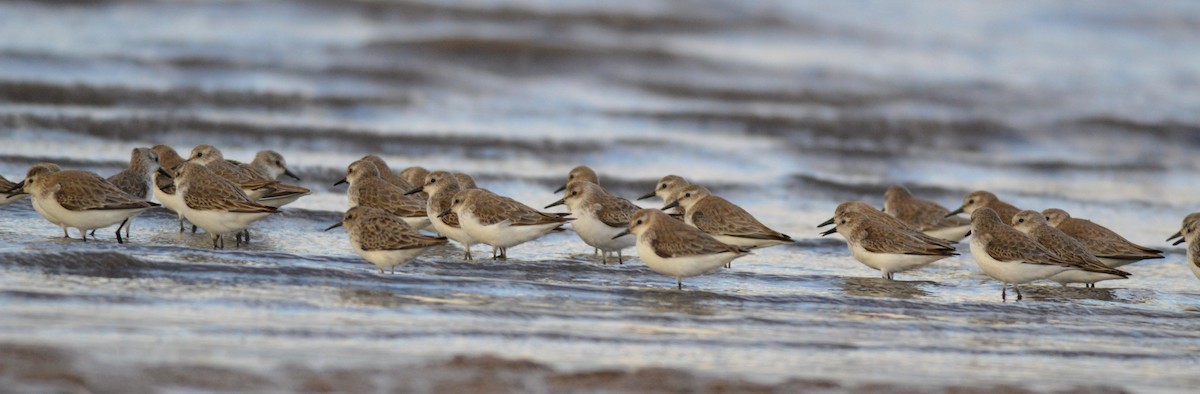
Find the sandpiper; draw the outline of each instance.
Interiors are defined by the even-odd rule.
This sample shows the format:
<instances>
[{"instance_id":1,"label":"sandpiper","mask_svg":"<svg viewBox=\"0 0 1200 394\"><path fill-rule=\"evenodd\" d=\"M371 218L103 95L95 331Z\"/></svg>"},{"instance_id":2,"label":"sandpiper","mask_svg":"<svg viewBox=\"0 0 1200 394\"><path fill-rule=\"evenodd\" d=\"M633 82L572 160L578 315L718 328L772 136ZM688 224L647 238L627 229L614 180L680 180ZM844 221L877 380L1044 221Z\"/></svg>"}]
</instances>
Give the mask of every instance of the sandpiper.
<instances>
[{"instance_id":1,"label":"sandpiper","mask_svg":"<svg viewBox=\"0 0 1200 394\"><path fill-rule=\"evenodd\" d=\"M256 171L245 168L224 159L223 153L215 147L206 144L196 146L189 157L188 161L204 165L214 173L236 184L250 197L261 204L276 207L280 207L312 192L309 189L292 185L287 185L266 177Z\"/></svg>"},{"instance_id":2,"label":"sandpiper","mask_svg":"<svg viewBox=\"0 0 1200 394\"><path fill-rule=\"evenodd\" d=\"M750 254L749 250L723 243L706 233L671 217L658 209L642 209L634 214L627 230L615 236L621 237L628 233L636 235L636 249L640 257L650 269L661 274L672 276L677 279L677 289L682 290L682 278L695 276L716 271L725 266L735 259Z\"/></svg>"},{"instance_id":3,"label":"sandpiper","mask_svg":"<svg viewBox=\"0 0 1200 394\"><path fill-rule=\"evenodd\" d=\"M499 259L506 259L508 248L536 239L560 227L568 220L558 215L540 212L511 198L500 196L483 189L460 190L452 199L451 208L440 213L441 217L452 212L457 214L461 226L475 240L499 249Z\"/></svg>"},{"instance_id":4,"label":"sandpiper","mask_svg":"<svg viewBox=\"0 0 1200 394\"><path fill-rule=\"evenodd\" d=\"M1125 279L1131 274L1127 272L1108 267L1104 264L1089 251L1084 244L1050 225L1046 220L1042 213L1030 210L1020 212L1014 216L1012 224L1015 229L1035 239L1042 245L1061 258L1074 264L1078 268L1059 273L1047 279L1065 285L1069 283L1084 283L1086 287L1093 287L1096 282L1106 280Z\"/></svg>"},{"instance_id":5,"label":"sandpiper","mask_svg":"<svg viewBox=\"0 0 1200 394\"><path fill-rule=\"evenodd\" d=\"M281 176L287 176L297 181L302 181L299 177L289 170L285 158L279 153L272 150L264 150L258 152L250 163L243 163L239 166L249 170L255 171L265 179L276 180Z\"/></svg>"},{"instance_id":6,"label":"sandpiper","mask_svg":"<svg viewBox=\"0 0 1200 394\"><path fill-rule=\"evenodd\" d=\"M912 227L906 223L881 211L865 202L853 201L841 203L837 206L833 217L817 226L819 228L834 224L838 216L850 212L860 213L866 215L876 221L895 227L906 229L918 233L917 237L924 242L940 245L947 248L954 249L955 243L948 240L927 235Z\"/></svg>"},{"instance_id":7,"label":"sandpiper","mask_svg":"<svg viewBox=\"0 0 1200 394\"><path fill-rule=\"evenodd\" d=\"M660 179L656 185L654 190L636 199L642 200L657 196L666 203L678 200L680 191L685 187L691 184L683 178L676 175L666 175ZM684 214L682 206L677 206L671 211L665 211L669 213Z\"/></svg>"},{"instance_id":8,"label":"sandpiper","mask_svg":"<svg viewBox=\"0 0 1200 394\"><path fill-rule=\"evenodd\" d=\"M835 227L821 234L823 236L836 232L843 235L853 256L865 265L881 272L884 279L894 280L894 273L917 269L947 257L956 256L955 247L932 241L923 234L909 228L894 226L874 216L858 212L845 212L835 216Z\"/></svg>"},{"instance_id":9,"label":"sandpiper","mask_svg":"<svg viewBox=\"0 0 1200 394\"><path fill-rule=\"evenodd\" d=\"M1186 256L1186 263L1195 276L1200 280L1200 242L1196 242L1200 239L1200 222L1190 222L1180 231L1182 238L1177 244L1181 242L1188 242L1188 246Z\"/></svg>"},{"instance_id":10,"label":"sandpiper","mask_svg":"<svg viewBox=\"0 0 1200 394\"><path fill-rule=\"evenodd\" d=\"M356 253L379 268L381 275L387 268L394 274L395 268L410 261L429 248L447 244L446 238L426 236L417 232L402 219L383 210L364 206L349 208L343 215L343 220L325 229L325 232L344 225L347 230L352 248Z\"/></svg>"},{"instance_id":11,"label":"sandpiper","mask_svg":"<svg viewBox=\"0 0 1200 394\"><path fill-rule=\"evenodd\" d=\"M159 168L163 169L163 173L154 173L153 178L154 186L152 190L155 197L162 205L177 214L180 232L184 232L184 217L183 212L184 204L181 196L176 193L174 182L175 169L183 163L184 159L171 147L159 144L151 148L159 157Z\"/></svg>"},{"instance_id":12,"label":"sandpiper","mask_svg":"<svg viewBox=\"0 0 1200 394\"><path fill-rule=\"evenodd\" d=\"M153 182L153 176L159 171L158 154L149 148L134 148L131 154L131 159L128 167L122 171L108 178L107 181L123 191L135 197L147 200L152 196ZM125 225L126 238L130 237L132 218Z\"/></svg>"},{"instance_id":13,"label":"sandpiper","mask_svg":"<svg viewBox=\"0 0 1200 394\"><path fill-rule=\"evenodd\" d=\"M24 190L32 195L32 199L37 202L40 212L45 212L47 219L65 228L77 228L81 233L82 240L87 241L87 231L119 224L116 233L118 243L123 243L120 231L130 218L146 210L159 205L128 194L92 172L72 170L56 171L48 171L26 176Z\"/></svg>"},{"instance_id":14,"label":"sandpiper","mask_svg":"<svg viewBox=\"0 0 1200 394\"><path fill-rule=\"evenodd\" d=\"M404 195L410 190L402 190L384 179L376 166L367 160L358 160L347 167L347 176L335 184L349 183L349 187L347 192L350 208L361 205L384 210L403 219L412 227L416 229L424 229L430 226L431 222L426 213L426 202L414 196Z\"/></svg>"},{"instance_id":15,"label":"sandpiper","mask_svg":"<svg viewBox=\"0 0 1200 394\"><path fill-rule=\"evenodd\" d=\"M210 234L214 248L224 248L224 235L232 233L240 233L252 223L276 212L277 208L257 203L243 192L240 186L216 174L206 166L198 163L188 162L177 168L175 182L177 195L181 196L184 203L182 207L183 215L192 223L202 228Z\"/></svg>"},{"instance_id":16,"label":"sandpiper","mask_svg":"<svg viewBox=\"0 0 1200 394\"><path fill-rule=\"evenodd\" d=\"M981 190L970 193L965 198L962 206L946 215L946 217L954 216L965 212L972 215L976 209L983 207L987 207L996 212L1005 225L1011 223L1012 217L1021 210L1012 205L1000 200L995 194Z\"/></svg>"},{"instance_id":17,"label":"sandpiper","mask_svg":"<svg viewBox=\"0 0 1200 394\"><path fill-rule=\"evenodd\" d=\"M27 172L24 180L16 183L7 190L6 199L14 199L29 195L28 184L26 180L40 176L61 171L61 168L57 164L43 162L31 166ZM51 223L58 226L63 230L63 238L70 238L66 225L60 220L55 217L46 209L42 205L38 199L31 199L31 205L38 214Z\"/></svg>"},{"instance_id":18,"label":"sandpiper","mask_svg":"<svg viewBox=\"0 0 1200 394\"><path fill-rule=\"evenodd\" d=\"M1002 281L1002 300L1006 300L1006 290L1010 283L1016 291L1018 301L1023 298L1017 285L1047 278L1075 268L1075 264L1061 258L1032 238L1015 229L1009 224L1002 222L996 211L988 207L978 207L973 209L972 218L972 237L969 244L973 257L983 272L991 277Z\"/></svg>"},{"instance_id":19,"label":"sandpiper","mask_svg":"<svg viewBox=\"0 0 1200 394\"><path fill-rule=\"evenodd\" d=\"M566 181L563 185L554 191L555 194L562 192L567 188L567 183L578 180L579 181L584 181L599 184L599 179L595 171L586 166L577 166L569 171Z\"/></svg>"},{"instance_id":20,"label":"sandpiper","mask_svg":"<svg viewBox=\"0 0 1200 394\"><path fill-rule=\"evenodd\" d=\"M1162 251L1137 245L1109 229L1088 220L1073 218L1064 209L1050 208L1041 212L1049 224L1084 244L1090 252L1106 265L1112 268L1116 268L1143 260L1163 258Z\"/></svg>"},{"instance_id":21,"label":"sandpiper","mask_svg":"<svg viewBox=\"0 0 1200 394\"><path fill-rule=\"evenodd\" d=\"M791 236L772 230L760 222L744 209L720 197L714 195L705 187L698 185L689 185L681 190L677 199L663 207L663 211L681 205L684 209L684 222L697 228L712 236L720 242L735 246L752 249L793 243Z\"/></svg>"},{"instance_id":22,"label":"sandpiper","mask_svg":"<svg viewBox=\"0 0 1200 394\"><path fill-rule=\"evenodd\" d=\"M889 188L884 195L884 212L902 221L921 232L931 236L957 242L965 238L970 229L970 219L958 216L948 215L951 211L936 202L915 198L905 186L896 185Z\"/></svg>"},{"instance_id":23,"label":"sandpiper","mask_svg":"<svg viewBox=\"0 0 1200 394\"><path fill-rule=\"evenodd\" d=\"M621 237L614 237L628 229L631 218L640 208L628 200L610 194L597 184L587 181L578 180L569 182L563 198L545 207L546 208L565 204L571 213L571 227L580 238L587 244L602 251L602 262L606 265L608 254L616 252L619 264L623 264L622 250L634 246L636 242L636 237L629 235Z\"/></svg>"},{"instance_id":24,"label":"sandpiper","mask_svg":"<svg viewBox=\"0 0 1200 394\"><path fill-rule=\"evenodd\" d=\"M1182 221L1181 229L1166 239L1167 243L1175 239L1183 236L1183 229L1185 229L1194 223L1200 222L1200 212L1196 212L1188 214ZM1179 242L1174 243L1176 246Z\"/></svg>"},{"instance_id":25,"label":"sandpiper","mask_svg":"<svg viewBox=\"0 0 1200 394\"><path fill-rule=\"evenodd\" d=\"M367 155L359 160L369 162L376 166L382 178L402 190L410 190L421 185L408 182L405 178L393 172L385 161L380 157L376 155Z\"/></svg>"},{"instance_id":26,"label":"sandpiper","mask_svg":"<svg viewBox=\"0 0 1200 394\"><path fill-rule=\"evenodd\" d=\"M450 209L454 195L462 189L457 181L458 177L446 171L435 171L428 174L423 185L405 193L407 196L423 192L429 196L426 205L426 214L435 231L444 236L461 244L465 250L464 259L472 260L471 246L477 243L462 227L456 214L452 212L443 216L438 216L443 212Z\"/></svg>"}]
</instances>

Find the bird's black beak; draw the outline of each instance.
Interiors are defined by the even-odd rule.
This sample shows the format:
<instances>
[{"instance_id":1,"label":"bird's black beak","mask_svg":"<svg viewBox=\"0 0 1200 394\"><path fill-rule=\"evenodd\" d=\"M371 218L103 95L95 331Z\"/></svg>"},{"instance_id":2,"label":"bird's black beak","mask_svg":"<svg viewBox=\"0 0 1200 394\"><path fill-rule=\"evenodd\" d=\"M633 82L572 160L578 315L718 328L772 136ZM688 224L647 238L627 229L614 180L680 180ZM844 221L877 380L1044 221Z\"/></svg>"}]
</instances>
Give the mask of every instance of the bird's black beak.
<instances>
[{"instance_id":1,"label":"bird's black beak","mask_svg":"<svg viewBox=\"0 0 1200 394\"><path fill-rule=\"evenodd\" d=\"M335 183L334 186L337 186L342 184L347 183L347 179L346 178L342 178L342 179Z\"/></svg>"},{"instance_id":2,"label":"bird's black beak","mask_svg":"<svg viewBox=\"0 0 1200 394\"><path fill-rule=\"evenodd\" d=\"M817 226L819 228L827 226L832 224L835 222L835 218L831 218L824 222L823 222Z\"/></svg>"},{"instance_id":3,"label":"bird's black beak","mask_svg":"<svg viewBox=\"0 0 1200 394\"><path fill-rule=\"evenodd\" d=\"M637 198L637 200L642 200L650 198L656 196L656 192L654 191L652 191L642 196Z\"/></svg>"},{"instance_id":4,"label":"bird's black beak","mask_svg":"<svg viewBox=\"0 0 1200 394\"><path fill-rule=\"evenodd\" d=\"M964 237L971 236L972 234L972 230L969 230L965 235Z\"/></svg>"},{"instance_id":5,"label":"bird's black beak","mask_svg":"<svg viewBox=\"0 0 1200 394\"><path fill-rule=\"evenodd\" d=\"M837 232L837 228L835 227L829 230L825 231L819 234L823 237L833 233Z\"/></svg>"},{"instance_id":6,"label":"bird's black beak","mask_svg":"<svg viewBox=\"0 0 1200 394\"><path fill-rule=\"evenodd\" d=\"M1183 238L1180 238L1180 239L1173 243L1172 245L1178 245L1185 242L1187 240Z\"/></svg>"},{"instance_id":7,"label":"bird's black beak","mask_svg":"<svg viewBox=\"0 0 1200 394\"><path fill-rule=\"evenodd\" d=\"M631 235L631 231L629 229L625 229L625 230L613 237L612 239L616 239L627 235Z\"/></svg>"},{"instance_id":8,"label":"bird's black beak","mask_svg":"<svg viewBox=\"0 0 1200 394\"><path fill-rule=\"evenodd\" d=\"M560 187L553 192L554 193L556 194L561 192L565 190L567 186L564 183L564 185Z\"/></svg>"},{"instance_id":9,"label":"bird's black beak","mask_svg":"<svg viewBox=\"0 0 1200 394\"><path fill-rule=\"evenodd\" d=\"M21 182L15 183L13 187L3 191L3 193L8 193L10 197L22 193L24 186L25 182L23 179Z\"/></svg>"},{"instance_id":10,"label":"bird's black beak","mask_svg":"<svg viewBox=\"0 0 1200 394\"><path fill-rule=\"evenodd\" d=\"M565 197L564 199L560 199L544 207L544 209L547 209L556 206L565 204Z\"/></svg>"},{"instance_id":11,"label":"bird's black beak","mask_svg":"<svg viewBox=\"0 0 1200 394\"><path fill-rule=\"evenodd\" d=\"M297 181L301 181L301 178L300 178L289 170L285 168L284 171L283 175L287 176Z\"/></svg>"},{"instance_id":12,"label":"bird's black beak","mask_svg":"<svg viewBox=\"0 0 1200 394\"><path fill-rule=\"evenodd\" d=\"M679 206L679 201L677 200L672 202L671 202L661 208L661 210L666 210Z\"/></svg>"},{"instance_id":13,"label":"bird's black beak","mask_svg":"<svg viewBox=\"0 0 1200 394\"><path fill-rule=\"evenodd\" d=\"M1173 235L1166 239L1166 241L1170 241L1176 238L1181 237L1182 237L1182 235L1181 231L1177 231L1177 232L1173 234Z\"/></svg>"},{"instance_id":14,"label":"bird's black beak","mask_svg":"<svg viewBox=\"0 0 1200 394\"><path fill-rule=\"evenodd\" d=\"M418 193L423 192L423 186L420 186L406 192L405 195L412 195Z\"/></svg>"},{"instance_id":15,"label":"bird's black beak","mask_svg":"<svg viewBox=\"0 0 1200 394\"><path fill-rule=\"evenodd\" d=\"M450 214L452 211L451 209L447 209L438 214L438 215L436 216L440 218Z\"/></svg>"},{"instance_id":16,"label":"bird's black beak","mask_svg":"<svg viewBox=\"0 0 1200 394\"><path fill-rule=\"evenodd\" d=\"M947 218L953 216L964 213L964 207L960 207L944 216L947 217Z\"/></svg>"},{"instance_id":17,"label":"bird's black beak","mask_svg":"<svg viewBox=\"0 0 1200 394\"><path fill-rule=\"evenodd\" d=\"M173 175L165 169L161 167L159 167L157 171L160 174L167 177L168 178L173 178Z\"/></svg>"},{"instance_id":18,"label":"bird's black beak","mask_svg":"<svg viewBox=\"0 0 1200 394\"><path fill-rule=\"evenodd\" d=\"M343 226L343 222L338 222L330 226L323 230L324 231L329 231L335 228L341 227Z\"/></svg>"}]
</instances>

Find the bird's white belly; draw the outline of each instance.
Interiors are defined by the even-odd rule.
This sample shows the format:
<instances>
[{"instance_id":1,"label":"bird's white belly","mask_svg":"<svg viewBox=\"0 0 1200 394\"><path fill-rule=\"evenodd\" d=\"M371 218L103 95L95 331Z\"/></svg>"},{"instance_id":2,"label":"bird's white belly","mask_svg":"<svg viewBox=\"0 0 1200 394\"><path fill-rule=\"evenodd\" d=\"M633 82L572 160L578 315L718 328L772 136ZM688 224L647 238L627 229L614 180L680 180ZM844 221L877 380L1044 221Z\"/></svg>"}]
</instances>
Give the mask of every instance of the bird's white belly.
<instances>
[{"instance_id":1,"label":"bird's white belly","mask_svg":"<svg viewBox=\"0 0 1200 394\"><path fill-rule=\"evenodd\" d=\"M1137 262L1143 259L1119 259L1113 258L1097 257L1103 264L1111 268L1117 268Z\"/></svg>"},{"instance_id":2,"label":"bird's white belly","mask_svg":"<svg viewBox=\"0 0 1200 394\"><path fill-rule=\"evenodd\" d=\"M1093 283L1104 280L1125 279L1121 276L1113 274L1084 271L1085 270L1072 269L1053 275L1047 279L1061 284L1074 283Z\"/></svg>"},{"instance_id":3,"label":"bird's white belly","mask_svg":"<svg viewBox=\"0 0 1200 394\"><path fill-rule=\"evenodd\" d=\"M41 202L39 198L33 197L31 200L31 204L36 212L37 212L44 218L51 223L61 227L65 227L63 222L49 212L43 207Z\"/></svg>"},{"instance_id":4,"label":"bird's white belly","mask_svg":"<svg viewBox=\"0 0 1200 394\"><path fill-rule=\"evenodd\" d=\"M902 272L923 267L946 257L947 256L933 256L879 253L871 252L860 246L855 244L850 244L849 248L853 256L865 265L886 274L891 273Z\"/></svg>"},{"instance_id":5,"label":"bird's white belly","mask_svg":"<svg viewBox=\"0 0 1200 394\"><path fill-rule=\"evenodd\" d=\"M952 227L948 227L924 231L924 234L937 238L943 239L954 242L958 242L965 238L967 233L971 230L970 225L963 225L965 226Z\"/></svg>"},{"instance_id":6,"label":"bird's white belly","mask_svg":"<svg viewBox=\"0 0 1200 394\"><path fill-rule=\"evenodd\" d=\"M42 207L48 213L61 221L64 226L84 230L89 230L102 228L117 224L144 211L149 208L125 209L85 210L75 211L67 209L59 204L52 194L44 198L40 199Z\"/></svg>"},{"instance_id":7,"label":"bird's white belly","mask_svg":"<svg viewBox=\"0 0 1200 394\"><path fill-rule=\"evenodd\" d=\"M570 223L576 234L588 245L599 249L606 252L612 252L622 250L636 245L636 237L631 234L615 239L612 238L621 232L625 231L625 227L612 227L599 220L594 213L583 213L573 216L576 218Z\"/></svg>"},{"instance_id":8,"label":"bird's white belly","mask_svg":"<svg viewBox=\"0 0 1200 394\"><path fill-rule=\"evenodd\" d=\"M986 274L1005 283L1020 284L1031 282L1035 280L1044 279L1067 270L1068 267L1053 265L1030 264L1016 261L1012 262L1001 262L990 257L986 252L986 245L981 242L977 236L970 243L971 253L981 270Z\"/></svg>"},{"instance_id":9,"label":"bird's white belly","mask_svg":"<svg viewBox=\"0 0 1200 394\"><path fill-rule=\"evenodd\" d=\"M551 231L560 225L557 223L528 226L510 226L507 220L491 225L482 225L477 218L465 209L458 213L461 225L472 238L482 243L495 247L508 248L537 238Z\"/></svg>"},{"instance_id":10,"label":"bird's white belly","mask_svg":"<svg viewBox=\"0 0 1200 394\"><path fill-rule=\"evenodd\" d=\"M240 231L248 227L252 223L269 215L269 213L263 212L247 213L223 211L224 210L194 210L189 207L185 210L184 215L190 222L203 229L210 234L226 234Z\"/></svg>"},{"instance_id":11,"label":"bird's white belly","mask_svg":"<svg viewBox=\"0 0 1200 394\"><path fill-rule=\"evenodd\" d=\"M642 261L652 270L658 273L679 278L695 276L716 271L741 255L733 252L726 252L715 254L668 258L659 257L648 243L640 240L636 244L636 249Z\"/></svg>"},{"instance_id":12,"label":"bird's white belly","mask_svg":"<svg viewBox=\"0 0 1200 394\"><path fill-rule=\"evenodd\" d=\"M352 242L352 246L355 253L382 270L386 270L403 265L416 257L425 251L425 248L419 248L396 250L364 251L359 244Z\"/></svg>"},{"instance_id":13,"label":"bird's white belly","mask_svg":"<svg viewBox=\"0 0 1200 394\"><path fill-rule=\"evenodd\" d=\"M439 218L436 216L441 212L429 212L427 211L429 219L435 231L444 236L463 245L466 249L477 242L461 227L453 227L446 224Z\"/></svg>"}]
</instances>

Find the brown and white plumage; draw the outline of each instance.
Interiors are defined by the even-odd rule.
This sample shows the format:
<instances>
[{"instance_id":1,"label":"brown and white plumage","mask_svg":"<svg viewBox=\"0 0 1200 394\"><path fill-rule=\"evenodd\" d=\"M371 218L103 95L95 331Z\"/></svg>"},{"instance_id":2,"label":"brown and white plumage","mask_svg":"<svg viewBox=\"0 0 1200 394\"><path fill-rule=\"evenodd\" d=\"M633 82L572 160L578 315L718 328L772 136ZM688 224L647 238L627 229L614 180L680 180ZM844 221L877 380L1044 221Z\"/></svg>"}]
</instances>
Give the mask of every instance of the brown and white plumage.
<instances>
[{"instance_id":1,"label":"brown and white plumage","mask_svg":"<svg viewBox=\"0 0 1200 394\"><path fill-rule=\"evenodd\" d=\"M1022 297L1016 285L1047 278L1071 269L1077 269L1077 265L1056 255L1033 238L1022 233L1003 221L993 208L979 207L972 212L972 238L970 242L972 256L984 273L1003 282L1002 298L1006 298L1007 285L1012 283L1017 292L1019 301Z\"/></svg>"},{"instance_id":2,"label":"brown and white plumage","mask_svg":"<svg viewBox=\"0 0 1200 394\"><path fill-rule=\"evenodd\" d=\"M473 177L467 174L460 172L456 172L452 174L458 185L461 189L472 189L477 188L477 184Z\"/></svg>"},{"instance_id":3,"label":"brown and white plumage","mask_svg":"<svg viewBox=\"0 0 1200 394\"><path fill-rule=\"evenodd\" d=\"M1047 278L1060 284L1075 283L1084 283L1089 286L1101 280L1124 279L1131 275L1126 272L1108 267L1089 251L1083 243L1050 225L1042 214L1036 211L1028 210L1019 212L1013 219L1012 225L1019 231L1033 238L1062 259L1071 262L1077 268Z\"/></svg>"},{"instance_id":4,"label":"brown and white plumage","mask_svg":"<svg viewBox=\"0 0 1200 394\"><path fill-rule=\"evenodd\" d=\"M621 250L634 246L636 239L632 236L615 237L626 230L631 219L640 208L628 200L609 193L599 185L588 181L578 180L569 182L564 192L564 198L550 204L546 208L562 204L568 207L574 220L571 224L574 231L585 243L603 252L602 261L606 263L608 253L618 252L618 262L622 264Z\"/></svg>"},{"instance_id":5,"label":"brown and white plumage","mask_svg":"<svg viewBox=\"0 0 1200 394\"><path fill-rule=\"evenodd\" d=\"M884 195L884 212L889 215L928 235L956 242L966 237L970 227L970 219L958 216L948 216L951 211L935 202L914 197L908 189L897 184L888 189Z\"/></svg>"},{"instance_id":6,"label":"brown and white plumage","mask_svg":"<svg viewBox=\"0 0 1200 394\"><path fill-rule=\"evenodd\" d=\"M758 248L793 243L792 237L771 229L760 222L746 210L720 197L713 195L707 188L697 185L689 185L681 191L678 199L664 207L665 210L677 205L684 207L684 221L711 235L719 241L732 245L749 248Z\"/></svg>"},{"instance_id":7,"label":"brown and white plumage","mask_svg":"<svg viewBox=\"0 0 1200 394\"><path fill-rule=\"evenodd\" d=\"M385 180L378 168L368 160L358 160L348 166L346 178L342 182L348 182L350 186L347 192L350 207L365 206L381 209L402 218L411 226L418 229L423 229L431 225L426 210L426 202L418 197L406 194L409 190L404 190Z\"/></svg>"},{"instance_id":8,"label":"brown and white plumage","mask_svg":"<svg viewBox=\"0 0 1200 394\"><path fill-rule=\"evenodd\" d=\"M507 258L506 249L537 238L550 232L563 224L568 220L558 215L544 213L510 198L498 195L482 189L460 190L454 197L452 203L450 212L456 213L462 228L476 240L499 249L501 258Z\"/></svg>"},{"instance_id":9,"label":"brown and white plumage","mask_svg":"<svg viewBox=\"0 0 1200 394\"><path fill-rule=\"evenodd\" d=\"M389 268L394 272L396 266L403 265L427 249L446 244L446 238L426 236L417 232L402 219L383 210L364 206L350 208L344 215L342 222L329 228L331 229L340 225L346 227L354 251L380 269L380 273Z\"/></svg>"},{"instance_id":10,"label":"brown and white plumage","mask_svg":"<svg viewBox=\"0 0 1200 394\"><path fill-rule=\"evenodd\" d=\"M256 153L255 157L251 162L238 164L241 168L254 172L265 179L276 180L281 176L285 175L292 178L297 181L301 181L299 177L291 172L284 157L278 152L271 150L264 150Z\"/></svg>"},{"instance_id":11,"label":"brown and white plumage","mask_svg":"<svg viewBox=\"0 0 1200 394\"><path fill-rule=\"evenodd\" d=\"M949 213L948 215L956 215L960 213L964 213L973 214L975 210L984 207L990 208L1000 217L1001 221L1005 224L1011 223L1012 217L1021 210L1001 200L994 194L990 192L982 190L978 190L968 194L964 199L961 207Z\"/></svg>"},{"instance_id":12,"label":"brown and white plumage","mask_svg":"<svg viewBox=\"0 0 1200 394\"><path fill-rule=\"evenodd\" d=\"M848 210L835 215L835 228L825 233L837 232L847 240L848 247L855 258L869 267L880 271L885 279L892 280L894 273L917 269L944 258L957 255L955 248L908 227L897 226L890 222L866 213Z\"/></svg>"},{"instance_id":13,"label":"brown and white plumage","mask_svg":"<svg viewBox=\"0 0 1200 394\"><path fill-rule=\"evenodd\" d=\"M471 246L477 242L461 227L457 214L450 212L442 216L442 212L450 211L454 197L461 189L457 181L458 177L446 171L433 171L427 175L424 184L416 189L409 191L405 194L416 194L416 192L424 192L429 196L426 205L426 213L435 231L444 236L461 244L465 250L464 259L471 260L473 257L471 253Z\"/></svg>"},{"instance_id":14,"label":"brown and white plumage","mask_svg":"<svg viewBox=\"0 0 1200 394\"><path fill-rule=\"evenodd\" d=\"M566 180L563 185L554 191L554 193L559 193L566 189L568 183L575 181L584 181L596 184L600 183L598 176L595 171L588 167L580 165L574 168L569 171Z\"/></svg>"},{"instance_id":15,"label":"brown and white plumage","mask_svg":"<svg viewBox=\"0 0 1200 394\"><path fill-rule=\"evenodd\" d=\"M79 229L86 241L86 232L120 223L117 232L118 242L123 242L119 232L129 218L158 205L128 194L94 173L74 170L52 172L47 171L33 177L26 177L26 189L33 197L42 211L54 218L61 226Z\"/></svg>"},{"instance_id":16,"label":"brown and white plumage","mask_svg":"<svg viewBox=\"0 0 1200 394\"><path fill-rule=\"evenodd\" d=\"M247 195L239 185L217 174L204 165L188 162L177 168L176 185L176 193L183 201L182 214L191 222L209 233L215 248L224 247L223 240L224 235L243 231L253 222L261 219L277 211L277 208L257 203Z\"/></svg>"},{"instance_id":17,"label":"brown and white plumage","mask_svg":"<svg viewBox=\"0 0 1200 394\"><path fill-rule=\"evenodd\" d=\"M291 202L300 197L312 193L309 189L298 186L284 184L269 178L257 171L246 168L226 160L220 150L210 145L198 145L193 150L188 160L205 166L215 174L236 184L251 198L264 204L278 207Z\"/></svg>"},{"instance_id":18,"label":"brown and white plumage","mask_svg":"<svg viewBox=\"0 0 1200 394\"><path fill-rule=\"evenodd\" d=\"M642 209L635 213L631 220L628 231L636 236L636 248L641 259L654 271L677 278L677 288L682 289L682 278L713 272L728 264L734 259L749 254L749 250L723 243L705 232L670 217L662 211L654 209Z\"/></svg>"},{"instance_id":19,"label":"brown and white plumage","mask_svg":"<svg viewBox=\"0 0 1200 394\"><path fill-rule=\"evenodd\" d=\"M1088 220L1073 218L1066 211L1052 207L1042 212L1049 224L1083 243L1093 255L1097 257L1107 266L1115 268L1146 259L1154 259L1163 258L1162 251L1138 245L1128 240L1111 230Z\"/></svg>"},{"instance_id":20,"label":"brown and white plumage","mask_svg":"<svg viewBox=\"0 0 1200 394\"><path fill-rule=\"evenodd\" d=\"M392 184L401 189L406 191L411 190L420 185L420 183L415 184L408 181L403 177L392 171L386 162L380 157L376 155L367 155L360 159L362 161L368 162L376 166L382 178Z\"/></svg>"},{"instance_id":21,"label":"brown and white plumage","mask_svg":"<svg viewBox=\"0 0 1200 394\"><path fill-rule=\"evenodd\" d=\"M174 181L175 169L181 165L184 161L172 147L161 145L156 145L151 148L158 156L159 162L159 167L163 169L169 176L158 173L152 174L154 185L152 191L155 197L163 206L176 213L179 225L179 231L183 233L184 229L183 201L176 193Z\"/></svg>"},{"instance_id":22,"label":"brown and white plumage","mask_svg":"<svg viewBox=\"0 0 1200 394\"><path fill-rule=\"evenodd\" d=\"M642 200L657 196L666 204L678 200L680 192L686 187L690 185L688 181L681 177L676 175L666 175L661 178L655 186L654 190L644 195L637 198L637 200ZM677 206L665 212L681 215L685 213L682 206Z\"/></svg>"}]
</instances>

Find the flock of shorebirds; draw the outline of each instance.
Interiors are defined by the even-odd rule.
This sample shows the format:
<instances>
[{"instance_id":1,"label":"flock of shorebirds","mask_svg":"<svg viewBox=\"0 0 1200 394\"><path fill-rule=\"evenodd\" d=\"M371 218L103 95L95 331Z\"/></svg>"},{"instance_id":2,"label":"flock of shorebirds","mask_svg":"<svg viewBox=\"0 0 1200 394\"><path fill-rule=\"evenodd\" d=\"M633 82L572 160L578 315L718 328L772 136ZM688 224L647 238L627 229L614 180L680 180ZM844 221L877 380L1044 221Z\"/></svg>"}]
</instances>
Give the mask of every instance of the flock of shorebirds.
<instances>
[{"instance_id":1,"label":"flock of shorebirds","mask_svg":"<svg viewBox=\"0 0 1200 394\"><path fill-rule=\"evenodd\" d=\"M334 185L348 183L349 210L329 230L345 226L352 250L383 271L405 264L427 249L455 241L463 246L465 260L472 260L471 245L484 244L493 247L493 258L507 259L508 249L560 229L566 224L607 263L614 253L619 264L624 262L623 250L633 247L650 270L675 277L680 290L683 278L714 272L754 249L794 243L788 235L772 230L742 208L679 176L667 175L639 200L656 197L665 201L662 209L644 209L603 189L594 170L584 166L573 168L558 191L563 197L544 208L565 205L568 213L547 213L479 187L467 174L412 167L394 173L379 156L369 155L347 166L346 177ZM958 253L955 245L968 236L973 258L985 274L1002 282L1002 299L1006 299L1009 284L1022 299L1018 285L1044 279L1093 287L1096 282L1130 277L1119 267L1146 259L1163 258L1162 252L1135 244L1097 223L1072 217L1062 209L1021 210L982 190L967 194L961 207L952 211L932 201L918 199L900 185L886 191L882 210L861 201L839 204L832 218L817 227L834 226L821 234L841 233L854 258L892 280L895 273L917 269ZM0 206L30 195L34 210L69 236L68 228L78 229L83 240L98 229L117 225L116 238L120 244L128 237L132 218L160 204L178 215L180 232L185 231L185 220L209 233L214 248L224 248L226 237L233 236L238 244L251 241L248 226L311 192L306 188L277 181L280 176L298 177L289 170L282 154L262 150L248 164L227 159L212 145L197 145L186 160L170 147L159 145L149 148L134 148L129 167L107 179L88 171L64 170L52 163L33 164L22 181L14 183L0 177ZM1200 212L1186 216L1180 230L1167 241L1188 242L1188 267L1200 278Z\"/></svg>"}]
</instances>

